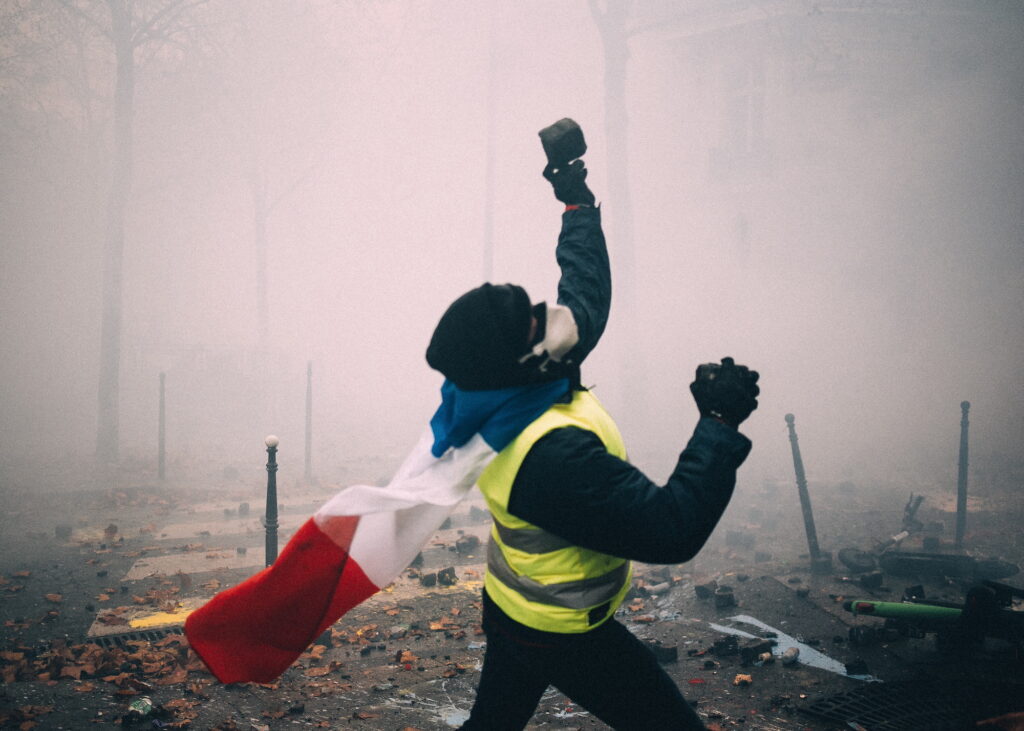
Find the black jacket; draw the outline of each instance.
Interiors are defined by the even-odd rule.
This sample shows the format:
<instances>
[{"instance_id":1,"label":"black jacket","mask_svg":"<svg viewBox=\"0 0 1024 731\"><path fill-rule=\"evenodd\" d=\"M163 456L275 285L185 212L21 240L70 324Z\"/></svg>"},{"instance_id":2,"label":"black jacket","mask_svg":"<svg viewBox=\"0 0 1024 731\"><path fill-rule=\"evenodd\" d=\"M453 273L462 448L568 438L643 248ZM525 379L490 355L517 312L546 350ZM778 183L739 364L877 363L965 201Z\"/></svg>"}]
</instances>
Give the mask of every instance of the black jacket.
<instances>
[{"instance_id":1,"label":"black jacket","mask_svg":"<svg viewBox=\"0 0 1024 731\"><path fill-rule=\"evenodd\" d=\"M508 508L510 513L580 546L616 556L652 563L678 563L691 559L706 542L728 504L735 486L736 470L749 453L751 441L731 427L711 419L700 419L670 478L664 486L657 485L632 465L608 453L596 434L573 427L556 429L537 441L523 462L512 487ZM610 269L598 208L583 208L564 212L556 254L562 273L558 289L558 302L572 309L581 340L566 357L578 365L590 353L604 331L610 307L611 290Z\"/></svg>"}]
</instances>

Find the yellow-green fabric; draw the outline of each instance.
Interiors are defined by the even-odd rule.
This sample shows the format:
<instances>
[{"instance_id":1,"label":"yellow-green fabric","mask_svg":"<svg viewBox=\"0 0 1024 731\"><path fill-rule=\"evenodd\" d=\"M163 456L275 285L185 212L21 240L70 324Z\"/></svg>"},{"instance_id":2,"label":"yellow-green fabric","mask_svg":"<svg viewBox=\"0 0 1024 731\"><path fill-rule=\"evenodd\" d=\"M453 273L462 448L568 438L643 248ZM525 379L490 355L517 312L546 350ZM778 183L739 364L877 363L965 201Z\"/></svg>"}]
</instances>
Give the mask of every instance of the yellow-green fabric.
<instances>
[{"instance_id":1,"label":"yellow-green fabric","mask_svg":"<svg viewBox=\"0 0 1024 731\"><path fill-rule=\"evenodd\" d=\"M571 402L555 404L523 430L516 439L500 452L482 474L478 483L494 519L485 585L488 594L507 615L526 626L545 631L567 633L581 633L597 627L613 614L624 598L630 585L631 569L627 560L573 545L509 513L508 504L512 486L520 466L534 444L551 430L572 426L592 432L598 436L611 454L626 459L626 452L616 425L595 397L588 391L576 391ZM601 601L588 603L595 594Z\"/></svg>"}]
</instances>

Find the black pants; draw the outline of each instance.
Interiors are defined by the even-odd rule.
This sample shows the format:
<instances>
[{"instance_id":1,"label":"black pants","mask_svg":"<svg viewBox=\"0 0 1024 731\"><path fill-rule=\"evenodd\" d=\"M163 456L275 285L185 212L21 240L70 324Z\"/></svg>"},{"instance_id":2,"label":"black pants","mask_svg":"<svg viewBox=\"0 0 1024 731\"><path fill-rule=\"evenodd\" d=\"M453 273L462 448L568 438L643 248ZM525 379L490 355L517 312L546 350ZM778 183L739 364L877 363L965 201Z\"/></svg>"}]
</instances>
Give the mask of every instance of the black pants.
<instances>
[{"instance_id":1,"label":"black pants","mask_svg":"<svg viewBox=\"0 0 1024 731\"><path fill-rule=\"evenodd\" d=\"M502 612L484 591L483 625L488 643L476 699L470 718L461 728L465 731L519 731L527 724L547 686L553 685L573 701L616 730L661 731L701 729L706 728L649 649L613 617L591 632L579 634L561 634L537 631L517 623Z\"/></svg>"}]
</instances>

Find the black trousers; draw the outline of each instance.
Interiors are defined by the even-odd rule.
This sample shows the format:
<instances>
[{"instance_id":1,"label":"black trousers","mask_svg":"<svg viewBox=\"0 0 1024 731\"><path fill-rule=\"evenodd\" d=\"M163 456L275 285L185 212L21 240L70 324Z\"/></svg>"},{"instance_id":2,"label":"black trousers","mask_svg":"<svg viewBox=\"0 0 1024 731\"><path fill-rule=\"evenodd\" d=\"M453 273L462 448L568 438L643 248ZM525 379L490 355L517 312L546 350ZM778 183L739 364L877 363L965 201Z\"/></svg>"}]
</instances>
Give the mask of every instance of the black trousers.
<instances>
[{"instance_id":1,"label":"black trousers","mask_svg":"<svg viewBox=\"0 0 1024 731\"><path fill-rule=\"evenodd\" d=\"M476 699L470 718L462 727L465 731L519 731L526 726L547 686L552 685L609 726L620 731L681 730L706 728L649 649L613 617L589 633L563 634L538 631L515 622L497 607L484 591L483 625L488 642Z\"/></svg>"}]
</instances>

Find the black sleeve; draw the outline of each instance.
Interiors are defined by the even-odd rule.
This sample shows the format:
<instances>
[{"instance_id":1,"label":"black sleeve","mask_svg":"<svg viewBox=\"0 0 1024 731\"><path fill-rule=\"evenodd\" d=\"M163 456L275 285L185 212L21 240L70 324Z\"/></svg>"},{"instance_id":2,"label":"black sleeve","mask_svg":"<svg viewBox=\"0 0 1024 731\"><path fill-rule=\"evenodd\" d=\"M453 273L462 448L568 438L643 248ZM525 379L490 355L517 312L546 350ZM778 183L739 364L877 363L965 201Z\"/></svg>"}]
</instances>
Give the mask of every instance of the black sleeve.
<instances>
[{"instance_id":1,"label":"black sleeve","mask_svg":"<svg viewBox=\"0 0 1024 731\"><path fill-rule=\"evenodd\" d=\"M576 365L580 364L596 345L604 331L609 316L611 296L611 274L605 239L601 225L600 209L586 207L563 212L562 227L556 249L556 257L561 273L558 289L558 303L567 306L572 312L577 325L580 341L566 355L566 361Z\"/></svg>"},{"instance_id":2,"label":"black sleeve","mask_svg":"<svg viewBox=\"0 0 1024 731\"><path fill-rule=\"evenodd\" d=\"M749 453L750 441L735 430L712 419L701 419L666 485L658 486L632 465L608 453L600 439L591 432L573 427L557 429L538 440L522 463L510 495L508 512L582 547L625 558L652 563L679 563L692 559L707 540L727 506L734 490L736 470Z\"/></svg>"}]
</instances>

